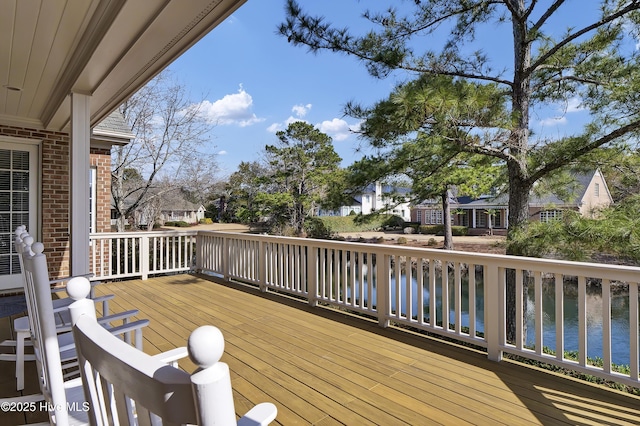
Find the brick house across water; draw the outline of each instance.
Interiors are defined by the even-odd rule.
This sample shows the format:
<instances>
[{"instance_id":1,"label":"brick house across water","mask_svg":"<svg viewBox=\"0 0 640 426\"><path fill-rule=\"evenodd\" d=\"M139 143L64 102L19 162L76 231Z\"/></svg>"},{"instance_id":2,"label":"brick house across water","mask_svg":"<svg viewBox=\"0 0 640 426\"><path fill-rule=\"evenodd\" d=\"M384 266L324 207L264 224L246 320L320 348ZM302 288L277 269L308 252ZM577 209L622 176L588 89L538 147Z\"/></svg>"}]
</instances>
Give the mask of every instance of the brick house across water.
<instances>
[{"instance_id":1,"label":"brick house across water","mask_svg":"<svg viewBox=\"0 0 640 426\"><path fill-rule=\"evenodd\" d=\"M532 195L529 205L529 216L531 220L548 221L561 217L564 210L572 210L579 211L584 217L591 217L600 209L607 207L614 203L605 180L599 169L593 172L575 175L575 186L571 191L571 196L562 198L553 194L542 196ZM470 235L481 235L491 232L495 234L505 234L508 227L508 199L506 195L486 196L475 199L468 197L451 197L452 225L468 227ZM411 221L423 224L435 225L443 223L443 211L439 200L426 200L413 206L411 210Z\"/></svg>"}]
</instances>

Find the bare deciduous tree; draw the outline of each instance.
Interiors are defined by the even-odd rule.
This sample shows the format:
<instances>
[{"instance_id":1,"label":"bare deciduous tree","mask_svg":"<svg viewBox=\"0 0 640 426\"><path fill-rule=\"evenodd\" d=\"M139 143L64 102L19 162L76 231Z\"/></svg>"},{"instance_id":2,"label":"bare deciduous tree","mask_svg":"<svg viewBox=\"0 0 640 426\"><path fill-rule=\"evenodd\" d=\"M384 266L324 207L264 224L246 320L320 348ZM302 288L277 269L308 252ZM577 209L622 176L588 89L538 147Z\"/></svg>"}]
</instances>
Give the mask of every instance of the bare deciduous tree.
<instances>
[{"instance_id":1,"label":"bare deciduous tree","mask_svg":"<svg viewBox=\"0 0 640 426\"><path fill-rule=\"evenodd\" d=\"M117 217L117 231L124 231L127 218L132 216L133 212L147 201L149 192L159 177L170 177L171 186L178 187L189 186L192 179L205 175L214 175L216 168L214 155L204 153L213 125L201 114L200 103L192 102L188 97L186 88L175 79L169 72L165 71L159 75L128 100L120 106L120 111L131 128L135 138L130 144L115 148L112 153L112 190L113 204ZM199 168L195 176L192 169L194 158L198 158ZM161 192L155 191L154 197L158 197Z\"/></svg>"}]
</instances>

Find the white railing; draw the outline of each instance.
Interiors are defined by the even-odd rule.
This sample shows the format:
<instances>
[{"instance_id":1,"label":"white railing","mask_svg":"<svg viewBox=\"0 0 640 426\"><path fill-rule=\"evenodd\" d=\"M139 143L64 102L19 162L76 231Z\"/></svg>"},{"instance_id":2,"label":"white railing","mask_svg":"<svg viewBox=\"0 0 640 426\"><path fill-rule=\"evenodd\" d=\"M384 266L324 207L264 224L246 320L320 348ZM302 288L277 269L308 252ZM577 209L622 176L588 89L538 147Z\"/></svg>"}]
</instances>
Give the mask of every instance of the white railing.
<instances>
[{"instance_id":1,"label":"white railing","mask_svg":"<svg viewBox=\"0 0 640 426\"><path fill-rule=\"evenodd\" d=\"M270 289L306 298L311 305L321 303L360 312L376 318L382 327L392 322L420 329L486 348L490 359L500 360L505 352L639 387L639 329L638 284L640 280L640 268L517 257L381 245L215 232L198 232L196 269L230 279L256 284L264 291ZM629 295L621 302L628 304L627 336L612 336L612 291L622 286ZM629 340L628 374L613 371L612 344L615 337ZM577 342L577 359L565 358L565 341L569 333L563 316L566 309L577 309L577 325L571 333ZM587 352L594 339L589 338L593 320L602 324L601 349L602 367L588 363ZM515 313L515 340L507 343L507 309ZM564 302L567 287L576 288L576 307ZM556 323L550 327L544 311L550 305ZM594 287L601 288L596 304L587 290ZM515 306L507 306L507 291L515 291ZM551 340L556 354L544 350ZM533 345L525 343L533 332ZM526 316L532 319L528 328ZM525 297L525 288L532 297Z\"/></svg>"},{"instance_id":2,"label":"white railing","mask_svg":"<svg viewBox=\"0 0 640 426\"><path fill-rule=\"evenodd\" d=\"M156 232L95 233L90 235L90 269L94 280L114 279L139 277L146 280L149 275L189 271L194 266L196 231L180 231L170 232L160 231Z\"/></svg>"},{"instance_id":3,"label":"white railing","mask_svg":"<svg viewBox=\"0 0 640 426\"><path fill-rule=\"evenodd\" d=\"M92 271L97 280L134 277L145 279L150 275L195 270L243 282L306 299L310 305L324 304L362 313L377 319L381 326L388 326L390 322L419 329L485 348L490 359L499 360L508 353L638 387L640 350L639 297L640 268L395 246L205 231L176 231L92 234L90 254ZM628 353L615 353L628 361L629 373L614 371L614 342L621 339L628 341ZM592 365L587 355L594 343L598 345L602 366ZM621 305L625 307L625 316L614 332L612 311ZM508 309L515 320L515 339L507 341ZM507 306L507 291L515 291L515 305ZM572 310L576 324L569 325L564 313ZM594 323L602 327L600 335L593 337ZM575 359L567 359L565 349L576 353ZM570 299L566 294L569 288L575 290ZM546 351L544 346L554 346L555 352Z\"/></svg>"}]
</instances>

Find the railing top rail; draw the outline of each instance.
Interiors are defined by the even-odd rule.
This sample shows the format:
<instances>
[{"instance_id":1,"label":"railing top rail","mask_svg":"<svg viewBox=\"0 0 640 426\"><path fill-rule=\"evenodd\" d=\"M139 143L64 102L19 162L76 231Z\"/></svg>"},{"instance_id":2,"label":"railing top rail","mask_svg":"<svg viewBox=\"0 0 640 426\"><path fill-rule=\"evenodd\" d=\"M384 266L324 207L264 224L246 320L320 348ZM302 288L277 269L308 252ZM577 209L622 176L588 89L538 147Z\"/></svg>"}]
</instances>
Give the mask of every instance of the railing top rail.
<instances>
[{"instance_id":1,"label":"railing top rail","mask_svg":"<svg viewBox=\"0 0 640 426\"><path fill-rule=\"evenodd\" d=\"M426 258L450 262L456 262L481 265L496 265L500 267L527 270L536 270L570 276L574 275L597 278L602 277L615 281L632 282L636 283L640 282L640 267L559 260L481 253L412 247L400 247L396 245L376 244L303 238L214 231L198 231L198 234L267 242L274 242L286 244L304 245L330 249L347 249L363 251L378 255L389 255Z\"/></svg>"},{"instance_id":2,"label":"railing top rail","mask_svg":"<svg viewBox=\"0 0 640 426\"><path fill-rule=\"evenodd\" d=\"M159 231L139 231L117 232L90 233L90 238L95 239L108 239L115 238L138 237L173 236L193 236L197 235L198 231L196 230L163 230Z\"/></svg>"}]
</instances>

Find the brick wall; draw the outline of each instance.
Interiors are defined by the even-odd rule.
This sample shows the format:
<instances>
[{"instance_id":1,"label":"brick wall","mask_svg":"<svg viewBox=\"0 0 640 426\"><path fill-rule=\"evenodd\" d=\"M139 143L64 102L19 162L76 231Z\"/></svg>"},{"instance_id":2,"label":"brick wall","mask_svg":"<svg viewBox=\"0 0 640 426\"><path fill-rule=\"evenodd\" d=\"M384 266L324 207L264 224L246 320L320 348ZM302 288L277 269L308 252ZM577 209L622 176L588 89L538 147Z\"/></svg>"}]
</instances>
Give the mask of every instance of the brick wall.
<instances>
[{"instance_id":1,"label":"brick wall","mask_svg":"<svg viewBox=\"0 0 640 426\"><path fill-rule=\"evenodd\" d=\"M69 232L68 228L69 208L69 137L67 133L8 126L0 126L0 134L20 138L20 137L41 140L41 167L42 197L41 201L42 215L41 223L42 241L44 243L48 261L50 276L56 277L69 275Z\"/></svg>"},{"instance_id":2,"label":"brick wall","mask_svg":"<svg viewBox=\"0 0 640 426\"><path fill-rule=\"evenodd\" d=\"M110 217L111 211L111 154L109 149L104 149L92 148L90 154L90 166L96 168L96 232L111 232L111 227Z\"/></svg>"},{"instance_id":3,"label":"brick wall","mask_svg":"<svg viewBox=\"0 0 640 426\"><path fill-rule=\"evenodd\" d=\"M42 214L41 227L42 237L48 261L49 271L52 278L67 276L70 274L69 231L70 198L69 167L69 143L70 139L67 133L0 125L0 135L41 140L41 187L42 195L41 202ZM91 149L90 156L91 166L97 167L97 231L102 232L110 232L110 193L111 177L110 173L111 163L110 151L106 149Z\"/></svg>"}]
</instances>

